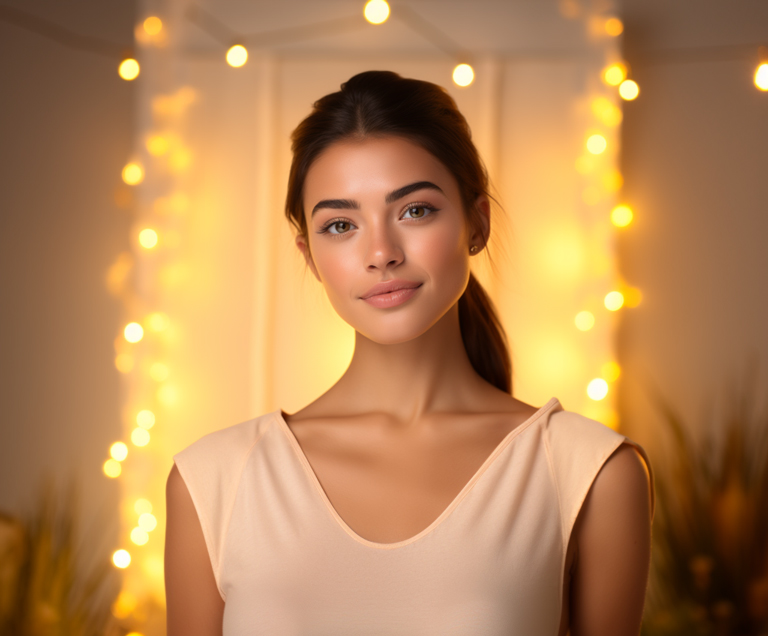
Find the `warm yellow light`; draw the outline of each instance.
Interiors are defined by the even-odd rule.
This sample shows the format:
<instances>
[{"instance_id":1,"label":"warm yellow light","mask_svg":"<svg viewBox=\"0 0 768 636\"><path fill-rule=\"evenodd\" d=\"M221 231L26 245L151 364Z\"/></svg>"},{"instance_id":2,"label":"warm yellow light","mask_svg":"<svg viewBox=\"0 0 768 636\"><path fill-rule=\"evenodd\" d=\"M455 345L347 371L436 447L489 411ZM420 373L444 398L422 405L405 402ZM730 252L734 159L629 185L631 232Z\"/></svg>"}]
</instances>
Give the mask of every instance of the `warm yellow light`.
<instances>
[{"instance_id":1,"label":"warm yellow light","mask_svg":"<svg viewBox=\"0 0 768 636\"><path fill-rule=\"evenodd\" d=\"M138 526L146 532L150 532L154 530L157 526L157 520L155 516L150 513L144 513L139 516L138 522Z\"/></svg>"},{"instance_id":2,"label":"warm yellow light","mask_svg":"<svg viewBox=\"0 0 768 636\"><path fill-rule=\"evenodd\" d=\"M639 86L635 81L627 79L620 84L618 91L620 96L625 100L629 101L633 100L637 98L639 94Z\"/></svg>"},{"instance_id":3,"label":"warm yellow light","mask_svg":"<svg viewBox=\"0 0 768 636\"><path fill-rule=\"evenodd\" d=\"M127 619L137 606L138 602L135 596L129 592L125 591L121 591L116 601L113 603L112 610L114 616L119 619Z\"/></svg>"},{"instance_id":4,"label":"warm yellow light","mask_svg":"<svg viewBox=\"0 0 768 636\"><path fill-rule=\"evenodd\" d=\"M146 249L150 249L156 246L158 241L158 237L157 233L154 229L148 228L144 228L139 234L139 241L140 245Z\"/></svg>"},{"instance_id":5,"label":"warm yellow light","mask_svg":"<svg viewBox=\"0 0 768 636\"><path fill-rule=\"evenodd\" d=\"M593 114L603 122L606 126L614 127L621 123L622 119L622 110L607 98L602 96L594 99L591 104Z\"/></svg>"},{"instance_id":6,"label":"warm yellow light","mask_svg":"<svg viewBox=\"0 0 768 636\"><path fill-rule=\"evenodd\" d=\"M163 23L158 17L154 16L150 16L144 20L143 25L144 31L149 35L153 36L159 34L162 29Z\"/></svg>"},{"instance_id":7,"label":"warm yellow light","mask_svg":"<svg viewBox=\"0 0 768 636\"><path fill-rule=\"evenodd\" d=\"M604 26L607 34L614 37L620 35L623 31L624 27L623 22L619 19L615 17L611 17L606 20Z\"/></svg>"},{"instance_id":8,"label":"warm yellow light","mask_svg":"<svg viewBox=\"0 0 768 636\"><path fill-rule=\"evenodd\" d=\"M172 171L178 173L188 168L192 160L192 156L188 149L180 148L171 154L168 164Z\"/></svg>"},{"instance_id":9,"label":"warm yellow light","mask_svg":"<svg viewBox=\"0 0 768 636\"><path fill-rule=\"evenodd\" d=\"M594 158L590 156L586 155L584 156L578 157L575 163L575 170L581 174L587 174L591 172L594 168Z\"/></svg>"},{"instance_id":10,"label":"warm yellow light","mask_svg":"<svg viewBox=\"0 0 768 636\"><path fill-rule=\"evenodd\" d=\"M612 291L607 294L604 299L604 304L607 309L611 311L616 311L621 308L624 304L624 297L622 293L618 291Z\"/></svg>"},{"instance_id":11,"label":"warm yellow light","mask_svg":"<svg viewBox=\"0 0 768 636\"><path fill-rule=\"evenodd\" d=\"M623 82L626 78L626 66L621 63L616 63L607 67L603 72L603 80L608 84L612 86L617 86Z\"/></svg>"},{"instance_id":12,"label":"warm yellow light","mask_svg":"<svg viewBox=\"0 0 768 636\"><path fill-rule=\"evenodd\" d=\"M587 389L587 393L590 398L596 401L604 399L608 392L608 384L603 378L596 378L589 382Z\"/></svg>"},{"instance_id":13,"label":"warm yellow light","mask_svg":"<svg viewBox=\"0 0 768 636\"><path fill-rule=\"evenodd\" d=\"M140 69L138 62L132 58L126 58L120 64L118 70L119 76L126 81L130 81L135 79L139 75Z\"/></svg>"},{"instance_id":14,"label":"warm yellow light","mask_svg":"<svg viewBox=\"0 0 768 636\"><path fill-rule=\"evenodd\" d=\"M144 636L142 633L138 632L130 632L125 636Z\"/></svg>"},{"instance_id":15,"label":"warm yellow light","mask_svg":"<svg viewBox=\"0 0 768 636\"><path fill-rule=\"evenodd\" d=\"M139 342L143 338L144 332L142 327L139 323L131 322L124 329L124 336L127 341L133 343Z\"/></svg>"},{"instance_id":16,"label":"warm yellow light","mask_svg":"<svg viewBox=\"0 0 768 636\"><path fill-rule=\"evenodd\" d=\"M149 432L145 429L140 427L134 429L131 434L131 440L134 445L138 447L146 446L149 442L150 436Z\"/></svg>"},{"instance_id":17,"label":"warm yellow light","mask_svg":"<svg viewBox=\"0 0 768 636\"><path fill-rule=\"evenodd\" d=\"M128 452L128 448L125 443L119 441L114 443L110 448L110 454L112 458L119 462L120 462L126 459Z\"/></svg>"},{"instance_id":18,"label":"warm yellow light","mask_svg":"<svg viewBox=\"0 0 768 636\"><path fill-rule=\"evenodd\" d=\"M104 462L103 467L103 471L105 475L111 478L116 478L121 474L122 468L120 462L114 459L109 459Z\"/></svg>"},{"instance_id":19,"label":"warm yellow light","mask_svg":"<svg viewBox=\"0 0 768 636\"><path fill-rule=\"evenodd\" d=\"M113 564L117 567L122 569L126 568L130 565L131 559L130 553L127 550L121 549L113 552L112 558Z\"/></svg>"},{"instance_id":20,"label":"warm yellow light","mask_svg":"<svg viewBox=\"0 0 768 636\"><path fill-rule=\"evenodd\" d=\"M754 83L757 88L763 91L768 91L768 63L762 62L757 68L754 75Z\"/></svg>"},{"instance_id":21,"label":"warm yellow light","mask_svg":"<svg viewBox=\"0 0 768 636\"><path fill-rule=\"evenodd\" d=\"M134 506L134 510L137 514L141 515L147 513L151 513L153 508L153 507L150 501L144 498L140 498L136 500Z\"/></svg>"},{"instance_id":22,"label":"warm yellow light","mask_svg":"<svg viewBox=\"0 0 768 636\"><path fill-rule=\"evenodd\" d=\"M176 388L167 384L163 384L157 391L157 398L164 406L174 406L178 401L178 392Z\"/></svg>"},{"instance_id":23,"label":"warm yellow light","mask_svg":"<svg viewBox=\"0 0 768 636\"><path fill-rule=\"evenodd\" d=\"M133 369L134 365L134 361L133 357L129 354L122 353L117 355L115 359L115 366L117 370L121 373L129 373Z\"/></svg>"},{"instance_id":24,"label":"warm yellow light","mask_svg":"<svg viewBox=\"0 0 768 636\"><path fill-rule=\"evenodd\" d=\"M156 420L155 415L152 411L144 409L139 412L136 417L136 422L139 427L149 430L154 426Z\"/></svg>"},{"instance_id":25,"label":"warm yellow light","mask_svg":"<svg viewBox=\"0 0 768 636\"><path fill-rule=\"evenodd\" d=\"M229 48L226 54L226 61L231 67L238 68L243 66L246 62L248 58L248 54L247 49L243 46L238 44Z\"/></svg>"},{"instance_id":26,"label":"warm yellow light","mask_svg":"<svg viewBox=\"0 0 768 636\"><path fill-rule=\"evenodd\" d=\"M574 321L577 328L582 331L587 331L591 329L595 324L595 320L594 315L590 312L585 310L578 313L576 316Z\"/></svg>"},{"instance_id":27,"label":"warm yellow light","mask_svg":"<svg viewBox=\"0 0 768 636\"><path fill-rule=\"evenodd\" d=\"M598 188L594 186L587 186L582 192L582 201L588 205L595 205L600 202L601 198L601 194Z\"/></svg>"},{"instance_id":28,"label":"warm yellow light","mask_svg":"<svg viewBox=\"0 0 768 636\"><path fill-rule=\"evenodd\" d=\"M170 322L168 316L162 312L154 312L149 316L148 321L149 327L154 331L159 332L164 330L168 327Z\"/></svg>"},{"instance_id":29,"label":"warm yellow light","mask_svg":"<svg viewBox=\"0 0 768 636\"><path fill-rule=\"evenodd\" d=\"M596 155L602 153L606 150L607 146L607 141L603 135L597 134L592 134L587 140L586 144L587 150L591 153Z\"/></svg>"},{"instance_id":30,"label":"warm yellow light","mask_svg":"<svg viewBox=\"0 0 768 636\"><path fill-rule=\"evenodd\" d=\"M147 139L146 144L147 151L154 156L161 156L167 153L170 147L170 143L168 139L161 135L152 135Z\"/></svg>"},{"instance_id":31,"label":"warm yellow light","mask_svg":"<svg viewBox=\"0 0 768 636\"><path fill-rule=\"evenodd\" d=\"M638 288L630 287L625 289L624 293L625 299L625 305L630 308L637 307L641 303L642 299L642 292Z\"/></svg>"},{"instance_id":32,"label":"warm yellow light","mask_svg":"<svg viewBox=\"0 0 768 636\"><path fill-rule=\"evenodd\" d=\"M462 87L470 86L474 79L474 70L469 64L463 63L456 66L453 71L452 77L455 84Z\"/></svg>"},{"instance_id":33,"label":"warm yellow light","mask_svg":"<svg viewBox=\"0 0 768 636\"><path fill-rule=\"evenodd\" d=\"M143 545L147 543L149 538L148 533L144 530L136 526L131 532L130 537L132 542L137 545Z\"/></svg>"},{"instance_id":34,"label":"warm yellow light","mask_svg":"<svg viewBox=\"0 0 768 636\"><path fill-rule=\"evenodd\" d=\"M618 192L622 187L624 182L623 175L619 171L614 169L609 171L603 175L602 182L605 189L610 192Z\"/></svg>"},{"instance_id":35,"label":"warm yellow light","mask_svg":"<svg viewBox=\"0 0 768 636\"><path fill-rule=\"evenodd\" d=\"M168 378L169 372L167 365L159 362L154 362L150 368L149 374L152 379L158 382L162 382Z\"/></svg>"},{"instance_id":36,"label":"warm yellow light","mask_svg":"<svg viewBox=\"0 0 768 636\"><path fill-rule=\"evenodd\" d=\"M390 8L388 4L385 0L370 0L365 4L364 13L365 18L369 23L378 25L383 23L388 19L390 12Z\"/></svg>"},{"instance_id":37,"label":"warm yellow light","mask_svg":"<svg viewBox=\"0 0 768 636\"><path fill-rule=\"evenodd\" d=\"M617 227L626 227L633 221L633 213L630 207L625 204L621 204L614 207L611 213L611 222Z\"/></svg>"},{"instance_id":38,"label":"warm yellow light","mask_svg":"<svg viewBox=\"0 0 768 636\"><path fill-rule=\"evenodd\" d=\"M601 374L604 379L609 382L612 382L618 379L621 373L621 368L619 364L613 361L609 361L602 365L601 370Z\"/></svg>"},{"instance_id":39,"label":"warm yellow light","mask_svg":"<svg viewBox=\"0 0 768 636\"><path fill-rule=\"evenodd\" d=\"M137 185L143 181L144 177L144 170L140 163L134 162L130 162L122 169L122 180L128 185Z\"/></svg>"}]
</instances>

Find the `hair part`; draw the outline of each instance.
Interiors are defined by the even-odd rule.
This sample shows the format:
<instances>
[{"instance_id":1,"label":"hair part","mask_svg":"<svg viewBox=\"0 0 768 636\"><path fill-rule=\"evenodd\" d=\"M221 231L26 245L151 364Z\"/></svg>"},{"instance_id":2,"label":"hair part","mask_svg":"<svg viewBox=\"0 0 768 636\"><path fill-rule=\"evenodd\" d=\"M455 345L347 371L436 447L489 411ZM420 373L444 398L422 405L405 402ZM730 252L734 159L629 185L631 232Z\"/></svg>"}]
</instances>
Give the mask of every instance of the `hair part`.
<instances>
[{"instance_id":1,"label":"hair part","mask_svg":"<svg viewBox=\"0 0 768 636\"><path fill-rule=\"evenodd\" d=\"M482 233L483 224L482 213L475 203L481 194L492 200L487 172L472 140L469 126L450 95L441 87L430 82L402 77L392 71L368 71L354 76L341 85L341 90L322 97L313 104L313 110L297 127L292 134L292 162L289 175L285 211L287 218L299 234L306 237L308 230L303 201L304 185L309 168L322 152L332 144L344 140L391 136L402 137L423 148L443 163L456 180L469 226ZM459 319L463 343L474 370L488 382L508 393L512 393L512 367L504 331L490 299L474 275L470 274L469 283L459 302Z\"/></svg>"}]
</instances>

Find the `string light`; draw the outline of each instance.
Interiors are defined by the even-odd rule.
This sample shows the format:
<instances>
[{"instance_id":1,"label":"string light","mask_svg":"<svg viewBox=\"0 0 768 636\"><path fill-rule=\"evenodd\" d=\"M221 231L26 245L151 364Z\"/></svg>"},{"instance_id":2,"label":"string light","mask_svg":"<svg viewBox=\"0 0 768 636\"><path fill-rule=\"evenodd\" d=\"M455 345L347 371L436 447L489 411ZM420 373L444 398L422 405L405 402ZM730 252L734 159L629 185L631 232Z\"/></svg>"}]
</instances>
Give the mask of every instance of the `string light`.
<instances>
[{"instance_id":1,"label":"string light","mask_svg":"<svg viewBox=\"0 0 768 636\"><path fill-rule=\"evenodd\" d=\"M147 228L142 230L139 234L139 241L140 245L146 249L150 249L156 246L158 241L158 236L156 231L150 228Z\"/></svg>"},{"instance_id":2,"label":"string light","mask_svg":"<svg viewBox=\"0 0 768 636\"><path fill-rule=\"evenodd\" d=\"M604 299L604 304L607 309L611 311L616 311L620 309L624 304L624 297L622 293L618 291L612 291L607 294Z\"/></svg>"},{"instance_id":3,"label":"string light","mask_svg":"<svg viewBox=\"0 0 768 636\"><path fill-rule=\"evenodd\" d=\"M619 35L623 32L624 28L623 22L619 19L615 17L611 17L606 20L604 25L605 31L609 36L615 37Z\"/></svg>"},{"instance_id":4,"label":"string light","mask_svg":"<svg viewBox=\"0 0 768 636\"><path fill-rule=\"evenodd\" d=\"M619 86L619 95L625 100L629 101L633 100L637 98L639 94L639 88L638 84L634 81L630 79L625 79Z\"/></svg>"},{"instance_id":5,"label":"string light","mask_svg":"<svg viewBox=\"0 0 768 636\"><path fill-rule=\"evenodd\" d=\"M603 72L603 79L608 85L617 86L626 79L627 73L626 66L622 63L614 63L606 68Z\"/></svg>"},{"instance_id":6,"label":"string light","mask_svg":"<svg viewBox=\"0 0 768 636\"><path fill-rule=\"evenodd\" d=\"M142 428L135 428L131 434L131 441L135 446L140 447L146 446L149 442L150 438L150 434L146 429Z\"/></svg>"},{"instance_id":7,"label":"string light","mask_svg":"<svg viewBox=\"0 0 768 636\"><path fill-rule=\"evenodd\" d=\"M136 422L139 427L149 430L154 426L156 420L155 415L152 411L144 409L139 412L136 417ZM149 510L151 512L151 505Z\"/></svg>"},{"instance_id":8,"label":"string light","mask_svg":"<svg viewBox=\"0 0 768 636\"><path fill-rule=\"evenodd\" d=\"M607 146L607 141L603 135L599 134L592 134L587 140L586 144L587 150L591 153L596 155L602 153L606 150Z\"/></svg>"},{"instance_id":9,"label":"string light","mask_svg":"<svg viewBox=\"0 0 768 636\"><path fill-rule=\"evenodd\" d=\"M120 64L118 68L118 73L121 78L127 81L131 81L138 77L140 70L139 62L133 58L125 58Z\"/></svg>"},{"instance_id":10,"label":"string light","mask_svg":"<svg viewBox=\"0 0 768 636\"><path fill-rule=\"evenodd\" d=\"M148 533L144 530L136 526L131 532L130 537L132 542L137 545L143 545L147 543L149 538Z\"/></svg>"},{"instance_id":11,"label":"string light","mask_svg":"<svg viewBox=\"0 0 768 636\"><path fill-rule=\"evenodd\" d=\"M113 564L117 567L122 569L126 568L130 565L131 559L130 553L126 549L121 549L113 552L112 558Z\"/></svg>"},{"instance_id":12,"label":"string light","mask_svg":"<svg viewBox=\"0 0 768 636\"><path fill-rule=\"evenodd\" d=\"M162 30L163 25L161 19L155 16L150 16L144 20L143 24L143 28L146 33L151 36L158 35Z\"/></svg>"},{"instance_id":13,"label":"string light","mask_svg":"<svg viewBox=\"0 0 768 636\"><path fill-rule=\"evenodd\" d=\"M472 66L462 62L455 67L452 74L452 78L455 84L462 87L469 86L474 80L475 75Z\"/></svg>"},{"instance_id":14,"label":"string light","mask_svg":"<svg viewBox=\"0 0 768 636\"><path fill-rule=\"evenodd\" d=\"M630 207L625 204L621 204L614 207L611 213L611 222L617 227L627 227L632 221L634 216Z\"/></svg>"},{"instance_id":15,"label":"string light","mask_svg":"<svg viewBox=\"0 0 768 636\"><path fill-rule=\"evenodd\" d=\"M229 48L226 54L226 60L229 65L234 68L240 68L245 64L248 58L248 51L244 46L237 44Z\"/></svg>"},{"instance_id":16,"label":"string light","mask_svg":"<svg viewBox=\"0 0 768 636\"><path fill-rule=\"evenodd\" d=\"M122 469L121 464L117 460L110 458L104 462L103 467L103 471L106 476L110 478L116 478L121 475Z\"/></svg>"},{"instance_id":17,"label":"string light","mask_svg":"<svg viewBox=\"0 0 768 636\"><path fill-rule=\"evenodd\" d=\"M135 343L140 341L143 337L144 333L142 326L138 323L134 322L130 322L124 329L124 336L127 341L131 343Z\"/></svg>"},{"instance_id":18,"label":"string light","mask_svg":"<svg viewBox=\"0 0 768 636\"><path fill-rule=\"evenodd\" d=\"M153 531L157 526L157 520L155 516L147 512L140 515L138 521L138 526L143 530L147 532Z\"/></svg>"},{"instance_id":19,"label":"string light","mask_svg":"<svg viewBox=\"0 0 768 636\"><path fill-rule=\"evenodd\" d=\"M754 83L757 88L762 91L768 91L768 63L764 62L757 67L754 76Z\"/></svg>"},{"instance_id":20,"label":"string light","mask_svg":"<svg viewBox=\"0 0 768 636\"><path fill-rule=\"evenodd\" d=\"M122 174L122 180L128 185L137 185L143 181L144 177L144 170L141 164L137 162L130 162L123 167Z\"/></svg>"},{"instance_id":21,"label":"string light","mask_svg":"<svg viewBox=\"0 0 768 636\"><path fill-rule=\"evenodd\" d=\"M609 387L606 381L601 378L596 378L589 382L587 389L587 394L592 400L599 401L603 399L607 396Z\"/></svg>"},{"instance_id":22,"label":"string light","mask_svg":"<svg viewBox=\"0 0 768 636\"><path fill-rule=\"evenodd\" d=\"M110 448L110 454L112 458L119 462L125 460L128 454L128 448L125 443L121 442L115 442Z\"/></svg>"},{"instance_id":23,"label":"string light","mask_svg":"<svg viewBox=\"0 0 768 636\"><path fill-rule=\"evenodd\" d=\"M369 0L364 7L364 18L370 23L376 25L383 24L388 18L390 14L390 8L388 3L384 0Z\"/></svg>"}]
</instances>

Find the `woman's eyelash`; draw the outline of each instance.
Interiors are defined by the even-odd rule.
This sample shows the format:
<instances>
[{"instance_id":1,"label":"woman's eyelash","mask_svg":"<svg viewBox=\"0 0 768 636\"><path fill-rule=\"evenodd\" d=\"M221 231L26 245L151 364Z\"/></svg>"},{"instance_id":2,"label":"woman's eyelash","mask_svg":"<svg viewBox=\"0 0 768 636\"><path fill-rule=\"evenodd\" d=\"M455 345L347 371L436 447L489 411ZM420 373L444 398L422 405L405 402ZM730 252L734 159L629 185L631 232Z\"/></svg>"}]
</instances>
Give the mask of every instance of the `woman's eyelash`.
<instances>
[{"instance_id":1,"label":"woman's eyelash","mask_svg":"<svg viewBox=\"0 0 768 636\"><path fill-rule=\"evenodd\" d=\"M430 213L424 217L417 217L411 220L419 220L438 211L439 209L427 203L413 203L415 204L410 204L404 209L403 214L412 210L422 209L426 210ZM326 222L317 232L318 234L329 233L330 228L339 223L345 223L353 227L353 224L347 219L337 217ZM331 233L337 236L348 233L346 232L341 232L337 233Z\"/></svg>"}]
</instances>

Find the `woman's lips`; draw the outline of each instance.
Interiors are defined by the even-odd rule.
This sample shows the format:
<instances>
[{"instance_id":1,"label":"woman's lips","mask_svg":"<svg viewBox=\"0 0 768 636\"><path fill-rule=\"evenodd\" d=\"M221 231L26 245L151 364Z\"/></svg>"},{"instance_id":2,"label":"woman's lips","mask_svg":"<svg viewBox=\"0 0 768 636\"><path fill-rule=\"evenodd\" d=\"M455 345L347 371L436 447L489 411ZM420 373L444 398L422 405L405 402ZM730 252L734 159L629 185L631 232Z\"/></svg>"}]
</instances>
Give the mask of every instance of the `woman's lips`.
<instances>
[{"instance_id":1,"label":"woman's lips","mask_svg":"<svg viewBox=\"0 0 768 636\"><path fill-rule=\"evenodd\" d=\"M405 302L415 295L420 288L421 284L417 285L419 286L399 289L391 292L376 294L363 298L364 301L377 308L389 308L397 306Z\"/></svg>"}]
</instances>

